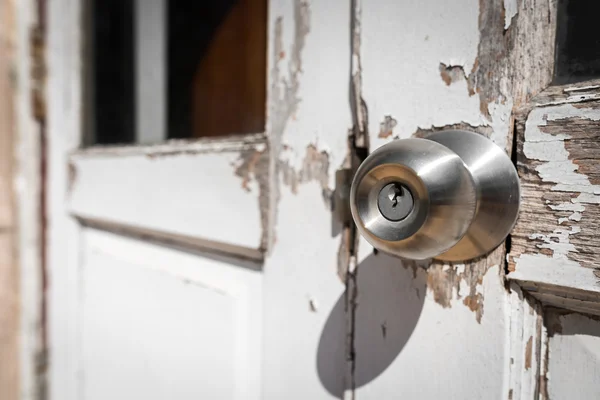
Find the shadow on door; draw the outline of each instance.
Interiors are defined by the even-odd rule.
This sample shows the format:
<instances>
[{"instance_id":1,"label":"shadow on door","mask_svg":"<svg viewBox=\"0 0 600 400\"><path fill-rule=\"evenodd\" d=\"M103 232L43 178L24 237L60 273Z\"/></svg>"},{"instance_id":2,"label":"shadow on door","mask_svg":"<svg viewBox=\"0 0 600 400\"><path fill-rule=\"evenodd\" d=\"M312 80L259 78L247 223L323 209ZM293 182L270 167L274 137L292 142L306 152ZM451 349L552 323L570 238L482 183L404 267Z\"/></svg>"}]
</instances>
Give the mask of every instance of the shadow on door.
<instances>
[{"instance_id":1,"label":"shadow on door","mask_svg":"<svg viewBox=\"0 0 600 400\"><path fill-rule=\"evenodd\" d=\"M354 386L358 388L374 380L388 368L406 345L412 334L421 314L426 293L427 277L425 270L401 260L381 253L371 255L359 264L357 277L358 291L354 330L354 351L355 357ZM342 294L334 306L322 331L317 354L317 369L320 381L327 391L339 398L343 397L344 390L350 389L350 382L346 382L344 378L348 364L344 359L345 352L338 350L345 348L347 328L346 294Z\"/></svg>"}]
</instances>

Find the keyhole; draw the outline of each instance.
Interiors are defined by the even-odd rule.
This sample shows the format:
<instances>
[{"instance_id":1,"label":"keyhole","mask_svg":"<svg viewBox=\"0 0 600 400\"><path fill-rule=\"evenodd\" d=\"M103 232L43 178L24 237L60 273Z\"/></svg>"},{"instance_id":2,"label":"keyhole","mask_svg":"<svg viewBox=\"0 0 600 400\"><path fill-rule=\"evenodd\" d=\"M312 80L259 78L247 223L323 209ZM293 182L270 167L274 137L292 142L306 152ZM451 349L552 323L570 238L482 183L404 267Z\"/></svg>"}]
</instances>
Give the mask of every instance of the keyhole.
<instances>
[{"instance_id":1,"label":"keyhole","mask_svg":"<svg viewBox=\"0 0 600 400\"><path fill-rule=\"evenodd\" d=\"M394 208L398 205L399 199L402 195L402 189L399 185L395 184L391 184L393 185L387 185L389 186L388 193L388 197L392 203L392 207Z\"/></svg>"},{"instance_id":2,"label":"keyhole","mask_svg":"<svg viewBox=\"0 0 600 400\"><path fill-rule=\"evenodd\" d=\"M406 186L399 183L391 183L383 187L378 197L378 206L381 213L385 218L391 221L399 221L407 217L413 209L414 201L411 192Z\"/></svg>"}]
</instances>

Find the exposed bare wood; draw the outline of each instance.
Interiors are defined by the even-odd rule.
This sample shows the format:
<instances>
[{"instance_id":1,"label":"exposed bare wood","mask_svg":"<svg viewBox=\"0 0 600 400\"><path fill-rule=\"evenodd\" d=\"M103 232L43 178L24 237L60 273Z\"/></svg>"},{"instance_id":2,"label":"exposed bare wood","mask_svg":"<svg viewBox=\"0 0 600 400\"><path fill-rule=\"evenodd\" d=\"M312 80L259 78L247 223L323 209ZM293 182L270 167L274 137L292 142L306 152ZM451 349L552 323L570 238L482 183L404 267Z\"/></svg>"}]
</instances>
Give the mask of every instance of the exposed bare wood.
<instances>
[{"instance_id":1,"label":"exposed bare wood","mask_svg":"<svg viewBox=\"0 0 600 400\"><path fill-rule=\"evenodd\" d=\"M480 40L477 59L468 77L469 90L479 93L482 115L490 115L490 104L499 101L503 104L508 101L515 105L522 104L548 86L551 80L554 66L554 41L556 29L556 0L536 0L529 2L519 2L517 11L508 30L504 28L504 14L497 11L504 7L503 0L480 1Z\"/></svg>"},{"instance_id":2,"label":"exposed bare wood","mask_svg":"<svg viewBox=\"0 0 600 400\"><path fill-rule=\"evenodd\" d=\"M522 186L522 203L520 216L512 236L512 248L509 260L510 278L521 282L522 286L544 303L586 312L599 313L600 287L597 271L600 267L597 256L600 246L598 237L600 206L600 169L598 165L600 158L600 86L598 80L574 85L551 87L535 98L518 112L516 121L517 137L517 164Z\"/></svg>"},{"instance_id":3,"label":"exposed bare wood","mask_svg":"<svg viewBox=\"0 0 600 400\"><path fill-rule=\"evenodd\" d=\"M504 28L504 16L497 11L503 7L502 1L480 1L479 21L480 39L477 58L472 70L467 74L459 67L440 64L440 71L443 81L448 85L461 79L467 79L469 95L479 94L481 103L480 107L482 116L492 121L501 118L512 118L493 115L493 109L502 106L518 106L530 100L532 96L540 92L550 84L552 78L556 11L556 1L536 1L534 5L521 2L508 30ZM478 283L492 265L503 264L504 248L498 248L486 258L469 264L461 276L466 280L469 288L469 294L462 302L474 312L478 321L483 317L484 295L477 288ZM453 277L457 267L446 268L440 263L435 263L428 270L429 275L428 284L433 291L436 301L446 308L462 278ZM512 139L512 128L509 123L507 132L497 131L497 127L487 126L474 127L461 122L443 127L434 127L430 130L418 129L415 136L441 129L455 129L459 128L478 131L487 136L492 136L498 145L505 145L505 149L509 151Z\"/></svg>"},{"instance_id":4,"label":"exposed bare wood","mask_svg":"<svg viewBox=\"0 0 600 400\"><path fill-rule=\"evenodd\" d=\"M13 185L15 136L14 103L14 78L11 71L14 60L15 6L13 0L1 0L0 5L0 94L0 161L0 398L4 400L15 400L19 398L19 279L16 241L15 195Z\"/></svg>"}]
</instances>

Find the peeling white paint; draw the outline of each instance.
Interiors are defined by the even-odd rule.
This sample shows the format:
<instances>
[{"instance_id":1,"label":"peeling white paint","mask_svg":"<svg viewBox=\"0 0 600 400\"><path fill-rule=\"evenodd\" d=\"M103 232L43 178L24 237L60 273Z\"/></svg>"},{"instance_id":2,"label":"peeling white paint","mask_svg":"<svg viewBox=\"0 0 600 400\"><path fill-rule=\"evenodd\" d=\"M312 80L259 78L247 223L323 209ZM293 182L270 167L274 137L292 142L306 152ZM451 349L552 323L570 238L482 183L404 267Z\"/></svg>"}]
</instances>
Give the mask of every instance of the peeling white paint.
<instances>
[{"instance_id":1,"label":"peeling white paint","mask_svg":"<svg viewBox=\"0 0 600 400\"><path fill-rule=\"evenodd\" d=\"M330 164L335 170L342 164L347 151L347 132L351 127L352 116L348 98L348 71L336 66L350 64L351 52L349 44L349 29L340 29L348 24L349 17L348 12L340 12L341 7L337 1L322 3L310 1L308 15L303 21L310 27L301 54L301 68L298 74L299 85L298 92L299 102L296 113L290 117L281 138L282 143L289 149L282 154L290 167L296 170L301 169L307 146L312 145L320 151L328 151ZM282 16L282 31L283 53L278 62L283 80L278 83L282 89L289 85L289 73L292 62L295 26L295 20L292 1L273 3L270 12L274 12L269 26L273 26L277 17ZM335 174L329 173L330 187L334 186ZM330 90L334 87L347 90Z\"/></svg>"},{"instance_id":2,"label":"peeling white paint","mask_svg":"<svg viewBox=\"0 0 600 400\"><path fill-rule=\"evenodd\" d=\"M598 279L594 276L594 270L590 268L583 268L576 262L565 257L552 257L541 254L523 254L515 259L515 271L510 273L510 278L514 280L530 281L570 288L573 288L600 293L600 286L596 283Z\"/></svg>"},{"instance_id":3,"label":"peeling white paint","mask_svg":"<svg viewBox=\"0 0 600 400\"><path fill-rule=\"evenodd\" d=\"M585 208L583 204L590 203L600 204L600 185L593 185L587 176L578 171L578 166L570 160L564 141L571 137L567 134L549 134L542 131L540 127L546 126L548 121L555 121L572 117L600 121L600 110L580 109L568 104L544 108L536 108L529 114L525 128L525 141L523 149L524 153L529 159L538 160L544 163L535 168L543 182L555 183L551 190L555 191L576 192L581 193L578 197L567 202L556 204L546 204L553 210L574 211L568 218L559 218L557 223L562 224L568 220L580 221ZM537 246L541 248L547 248L553 250L555 259L565 259L568 253L576 250L569 242L569 236L580 232L580 227L574 226L571 230L557 229L550 235L535 234L530 238L541 240L545 243Z\"/></svg>"},{"instance_id":4,"label":"peeling white paint","mask_svg":"<svg viewBox=\"0 0 600 400\"><path fill-rule=\"evenodd\" d=\"M568 253L572 251L576 251L575 247L569 241L569 236L575 234L580 233L581 229L577 226L573 226L571 230L557 229L551 234L546 235L542 234L533 234L528 238L532 240L542 240L545 244L538 244L537 247L541 249L549 249L553 250L554 257L562 258L567 256Z\"/></svg>"},{"instance_id":5,"label":"peeling white paint","mask_svg":"<svg viewBox=\"0 0 600 400\"><path fill-rule=\"evenodd\" d=\"M589 86L574 87L570 87L563 90L563 92L567 93L581 91L585 91L589 90L600 89L600 85L587 85Z\"/></svg>"},{"instance_id":6,"label":"peeling white paint","mask_svg":"<svg viewBox=\"0 0 600 400\"><path fill-rule=\"evenodd\" d=\"M504 28L506 31L510 26L513 18L518 12L518 7L517 0L504 0L505 21Z\"/></svg>"},{"instance_id":7,"label":"peeling white paint","mask_svg":"<svg viewBox=\"0 0 600 400\"><path fill-rule=\"evenodd\" d=\"M513 103L513 99L507 99L504 103L500 102L491 103L488 105L488 109L492 118L490 125L492 126L493 130L491 137L490 137L492 141L504 150L508 150L508 140Z\"/></svg>"},{"instance_id":8,"label":"peeling white paint","mask_svg":"<svg viewBox=\"0 0 600 400\"><path fill-rule=\"evenodd\" d=\"M418 128L426 129L462 122L475 126L489 124L480 112L480 101L478 93L470 97L467 81L462 79L448 86L441 78L439 68L440 62L447 65L462 66L467 75L471 72L478 52L479 32L479 8L475 2L468 0L447 1L431 0L363 3L362 38L363 97L368 105L369 119L369 132L379 132L379 124L386 115L391 115L398 121L393 134L401 139L410 137ZM371 151L391 140L371 135ZM402 38L398 39L398 31L402 31Z\"/></svg>"},{"instance_id":9,"label":"peeling white paint","mask_svg":"<svg viewBox=\"0 0 600 400\"><path fill-rule=\"evenodd\" d=\"M566 99L552 102L542 103L537 104L538 107L544 107L556 105L560 105L574 103L579 103L583 101L588 101L593 100L600 99L600 94L594 93L589 94L576 94L568 96Z\"/></svg>"}]
</instances>

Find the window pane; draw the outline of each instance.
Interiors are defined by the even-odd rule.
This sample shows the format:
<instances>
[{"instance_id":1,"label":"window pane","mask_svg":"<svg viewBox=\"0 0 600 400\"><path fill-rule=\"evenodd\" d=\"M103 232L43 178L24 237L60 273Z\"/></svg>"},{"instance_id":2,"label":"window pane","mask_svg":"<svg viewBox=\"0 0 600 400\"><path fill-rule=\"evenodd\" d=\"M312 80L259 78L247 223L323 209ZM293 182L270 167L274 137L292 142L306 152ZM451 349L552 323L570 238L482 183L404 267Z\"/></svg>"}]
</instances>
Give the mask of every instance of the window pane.
<instances>
[{"instance_id":1,"label":"window pane","mask_svg":"<svg viewBox=\"0 0 600 400\"><path fill-rule=\"evenodd\" d=\"M89 74L91 79L88 96L91 122L89 135L91 144L109 144L147 142L143 136L144 132L135 132L155 120L162 120L156 116L165 102L166 138L190 138L263 132L265 126L266 102L267 0L213 0L209 1L187 0L91 0L89 20L90 29ZM160 79L151 79L156 70L166 83L166 99L149 99L143 93L164 93L158 87ZM167 54L163 67L139 64L164 57L160 54ZM157 2L165 1L164 7L157 7ZM148 27L162 31L147 31ZM159 9L164 18L156 14Z\"/></svg>"},{"instance_id":2,"label":"window pane","mask_svg":"<svg viewBox=\"0 0 600 400\"><path fill-rule=\"evenodd\" d=\"M113 143L130 143L134 141L135 121L134 86L135 81L134 72L133 23L133 0L98 0L93 2L91 9L92 15L91 39L92 49L90 71L93 80L91 98L93 103L92 122L93 135L96 143L102 144Z\"/></svg>"},{"instance_id":3,"label":"window pane","mask_svg":"<svg viewBox=\"0 0 600 400\"><path fill-rule=\"evenodd\" d=\"M564 84L578 82L600 77L600 30L598 26L598 19L600 15L600 1L592 0L558 0L558 18L556 51L555 84Z\"/></svg>"}]
</instances>

